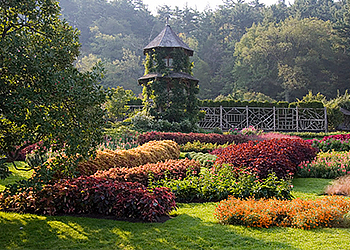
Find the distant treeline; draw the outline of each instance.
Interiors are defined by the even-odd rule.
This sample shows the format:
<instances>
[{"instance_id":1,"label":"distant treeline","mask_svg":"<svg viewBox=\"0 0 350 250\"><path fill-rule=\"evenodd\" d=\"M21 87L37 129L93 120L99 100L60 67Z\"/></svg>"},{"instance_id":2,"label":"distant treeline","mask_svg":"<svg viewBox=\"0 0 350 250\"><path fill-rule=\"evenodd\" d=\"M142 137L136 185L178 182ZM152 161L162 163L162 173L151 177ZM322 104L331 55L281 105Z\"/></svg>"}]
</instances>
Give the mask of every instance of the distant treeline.
<instances>
[{"instance_id":1,"label":"distant treeline","mask_svg":"<svg viewBox=\"0 0 350 250\"><path fill-rule=\"evenodd\" d=\"M252 2L236 1L224 1L224 4L215 10L208 9L202 12L188 7L179 7L159 6L157 14L153 15L141 0L61 0L62 16L74 27L81 31L80 41L82 45L80 57L76 64L81 71L91 68L98 60L104 64L105 76L102 85L106 87L122 86L126 89L131 89L137 96L142 90L136 79L144 74L142 49L164 28L166 16L170 16L169 22L173 29L195 52L194 59L194 76L200 80L200 88L199 99L213 99L220 95L226 96L238 90L260 92L279 101L293 101L307 94L309 90L322 93L328 98L337 97L337 89L342 94L349 85L350 68L350 38L349 4L344 0L339 1L327 0L296 0L291 6L282 1L268 7L257 0Z\"/></svg>"}]
</instances>

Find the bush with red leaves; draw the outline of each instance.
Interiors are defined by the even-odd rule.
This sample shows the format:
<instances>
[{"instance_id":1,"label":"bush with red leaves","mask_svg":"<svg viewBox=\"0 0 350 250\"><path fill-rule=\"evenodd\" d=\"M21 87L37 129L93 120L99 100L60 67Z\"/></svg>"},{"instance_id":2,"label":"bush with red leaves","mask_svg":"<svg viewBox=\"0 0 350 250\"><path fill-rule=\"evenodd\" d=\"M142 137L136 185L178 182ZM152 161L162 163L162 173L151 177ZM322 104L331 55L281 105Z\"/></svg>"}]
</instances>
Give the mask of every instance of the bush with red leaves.
<instances>
[{"instance_id":1,"label":"bush with red leaves","mask_svg":"<svg viewBox=\"0 0 350 250\"><path fill-rule=\"evenodd\" d=\"M0 210L5 211L21 212L43 214L53 215L58 214L93 214L112 215L118 218L134 218L141 219L145 221L158 221L160 216L166 215L176 206L174 194L167 188L155 188L150 191L143 185L139 183L122 182L122 183L101 178L89 177L80 177L75 179L61 180L54 184L44 186L42 190L35 192L33 188L29 188L15 195L9 195L5 192L0 197Z\"/></svg>"},{"instance_id":2,"label":"bush with red leaves","mask_svg":"<svg viewBox=\"0 0 350 250\"><path fill-rule=\"evenodd\" d=\"M141 145L147 142L155 140L172 140L176 142L181 145L191 142L198 141L204 143L215 143L221 145L228 143L243 143L249 141L249 136L239 134L235 135L231 134L218 134L210 133L212 134L195 133L191 133L169 132L157 132L153 131L149 132L139 135L137 142Z\"/></svg>"},{"instance_id":3,"label":"bush with red leaves","mask_svg":"<svg viewBox=\"0 0 350 250\"><path fill-rule=\"evenodd\" d=\"M166 160L165 162L151 163L132 168L112 168L108 170L103 171L99 171L93 175L94 177L107 178L115 180L121 182L137 182L147 186L149 181L150 175L152 175L153 180L156 181L163 179L166 177L172 179L182 179L186 177L189 171L194 175L198 175L200 171L201 165L198 161L186 159L181 159L179 160Z\"/></svg>"},{"instance_id":4,"label":"bush with red leaves","mask_svg":"<svg viewBox=\"0 0 350 250\"><path fill-rule=\"evenodd\" d=\"M317 153L317 149L313 148L310 143L300 139L273 139L271 140L267 140L256 143L251 142L235 145L228 146L227 148L218 150L214 152L218 157L215 163L217 165L225 164L226 163L231 165L232 167L241 169L242 167L249 171L256 173L259 178L262 179L266 178L270 172L275 172L278 177L285 179L293 175L296 171L296 167L300 162L313 159Z\"/></svg>"}]
</instances>

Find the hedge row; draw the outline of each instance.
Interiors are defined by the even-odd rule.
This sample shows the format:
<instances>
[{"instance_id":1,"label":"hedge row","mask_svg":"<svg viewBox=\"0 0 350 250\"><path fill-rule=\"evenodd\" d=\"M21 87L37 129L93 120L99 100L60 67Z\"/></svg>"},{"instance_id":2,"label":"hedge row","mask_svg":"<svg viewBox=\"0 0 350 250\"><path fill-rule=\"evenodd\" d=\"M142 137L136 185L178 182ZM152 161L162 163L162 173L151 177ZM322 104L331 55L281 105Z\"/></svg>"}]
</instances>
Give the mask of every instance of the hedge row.
<instances>
[{"instance_id":1,"label":"hedge row","mask_svg":"<svg viewBox=\"0 0 350 250\"><path fill-rule=\"evenodd\" d=\"M222 224L243 225L250 227L255 227L268 228L273 226L286 227L291 227L305 229L310 229L318 227L326 227L341 226L344 215L350 210L350 200L340 197L329 197L313 200L303 200L298 198L291 200L264 199L256 200L251 198L246 200L229 197L228 199L220 202L217 206L215 212L215 216Z\"/></svg>"},{"instance_id":2,"label":"hedge row","mask_svg":"<svg viewBox=\"0 0 350 250\"><path fill-rule=\"evenodd\" d=\"M118 150L114 151L107 149L102 151L98 150L94 159L80 163L78 167L78 171L83 175L91 175L95 173L99 170L107 170L111 168L119 167L120 168L124 167L129 168L135 167L149 163L154 163L170 159L178 159L180 154L179 147L176 142L169 140L165 140L163 141L151 141L140 146L139 147L127 150Z\"/></svg>"},{"instance_id":3,"label":"hedge row","mask_svg":"<svg viewBox=\"0 0 350 250\"><path fill-rule=\"evenodd\" d=\"M270 139L272 140L267 140L256 143L251 142L229 146L226 148L213 151L218 157L215 163L219 165L224 164L230 164L235 169L242 169L242 168L257 174L260 179L263 179L267 177L269 173L274 172L280 178L287 178L293 175L296 171L297 166L303 161L312 160L317 155L317 150L311 146L311 144L301 139Z\"/></svg>"},{"instance_id":4,"label":"hedge row","mask_svg":"<svg viewBox=\"0 0 350 250\"><path fill-rule=\"evenodd\" d=\"M121 183L102 178L88 177L80 177L76 179L61 180L52 185L45 185L41 191L34 192L33 188L29 188L15 195L9 195L6 192L0 195L0 211L20 212L52 215L59 214L99 214L116 216L118 218L137 218L146 221L158 221L160 216L167 215L176 205L174 196L169 189L160 187L149 191L146 187L139 183L133 183L125 182Z\"/></svg>"},{"instance_id":5,"label":"hedge row","mask_svg":"<svg viewBox=\"0 0 350 250\"><path fill-rule=\"evenodd\" d=\"M201 107L221 107L219 106L228 107L264 107L291 108L297 107L304 108L322 108L324 107L323 103L319 101L301 102L293 102L291 103L283 101L277 102L272 102L262 101L264 102L256 101L251 101L229 100L223 100L219 101L209 100L200 100L199 105Z\"/></svg>"},{"instance_id":6,"label":"hedge row","mask_svg":"<svg viewBox=\"0 0 350 250\"><path fill-rule=\"evenodd\" d=\"M176 142L181 145L185 144L189 142L194 143L192 142L198 141L202 143L211 143L221 145L228 143L230 144L235 143L243 143L249 141L249 137L240 134L236 135L230 134L216 134L212 133L210 134L196 133L164 132L158 132L152 131L139 135L138 139L138 143L141 145L147 142L155 140L172 140Z\"/></svg>"},{"instance_id":7,"label":"hedge row","mask_svg":"<svg viewBox=\"0 0 350 250\"><path fill-rule=\"evenodd\" d=\"M221 106L226 107L243 107L247 106L252 107L272 107L274 106L280 108L296 107L297 106L303 108L323 108L324 106L322 102L320 101L298 102L294 102L290 103L285 101L274 102L262 101L252 101L230 100L225 100L217 101L209 99L204 99L206 100L199 100L199 106L202 107L217 107ZM128 105L137 105L142 106L142 99L136 98L138 99L129 100Z\"/></svg>"},{"instance_id":8,"label":"hedge row","mask_svg":"<svg viewBox=\"0 0 350 250\"><path fill-rule=\"evenodd\" d=\"M201 167L200 163L194 160L184 159L179 160L167 160L163 162L153 163L149 163L138 167L130 168L112 168L108 170L103 171L99 171L93 175L95 177L112 179L121 182L136 182L141 183L146 186L148 186L149 179L152 178L155 182L166 177L172 179L181 179L186 177L188 172L194 175L198 175Z\"/></svg>"}]
</instances>

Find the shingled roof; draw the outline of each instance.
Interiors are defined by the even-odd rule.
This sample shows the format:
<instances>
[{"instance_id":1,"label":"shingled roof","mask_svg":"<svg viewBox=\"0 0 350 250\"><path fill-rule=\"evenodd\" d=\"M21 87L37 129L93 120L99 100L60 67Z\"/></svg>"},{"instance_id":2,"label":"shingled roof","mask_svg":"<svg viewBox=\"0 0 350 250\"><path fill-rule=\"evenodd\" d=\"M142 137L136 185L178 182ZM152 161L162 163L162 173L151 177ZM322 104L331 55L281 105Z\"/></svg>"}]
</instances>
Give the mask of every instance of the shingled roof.
<instances>
[{"instance_id":1,"label":"shingled roof","mask_svg":"<svg viewBox=\"0 0 350 250\"><path fill-rule=\"evenodd\" d=\"M177 36L170 26L170 25L167 24L166 26L159 35L144 48L144 54L146 55L147 51L148 51L155 48L182 48L186 51L189 56L193 56L193 50Z\"/></svg>"}]
</instances>

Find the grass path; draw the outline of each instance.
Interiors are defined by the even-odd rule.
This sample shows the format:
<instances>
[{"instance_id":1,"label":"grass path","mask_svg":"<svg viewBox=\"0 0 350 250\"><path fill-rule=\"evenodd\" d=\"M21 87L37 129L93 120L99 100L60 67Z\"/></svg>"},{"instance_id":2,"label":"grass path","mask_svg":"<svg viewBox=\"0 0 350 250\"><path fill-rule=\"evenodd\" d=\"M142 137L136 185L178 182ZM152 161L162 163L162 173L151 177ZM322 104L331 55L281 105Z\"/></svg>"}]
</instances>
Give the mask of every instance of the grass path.
<instances>
[{"instance_id":1,"label":"grass path","mask_svg":"<svg viewBox=\"0 0 350 250\"><path fill-rule=\"evenodd\" d=\"M289 228L276 228L264 229L248 228L241 226L221 225L217 223L213 215L216 203L205 203L203 204L180 204L177 210L173 212L174 218L163 223L133 223L110 220L65 216L40 216L28 214L22 214L0 212L0 249L157 249L161 250L172 249L277 249L350 249L350 229L341 228L305 230ZM297 197L310 198L317 198L322 193L325 186L329 184L331 180L315 179L295 179L293 183L294 187L293 195Z\"/></svg>"}]
</instances>

